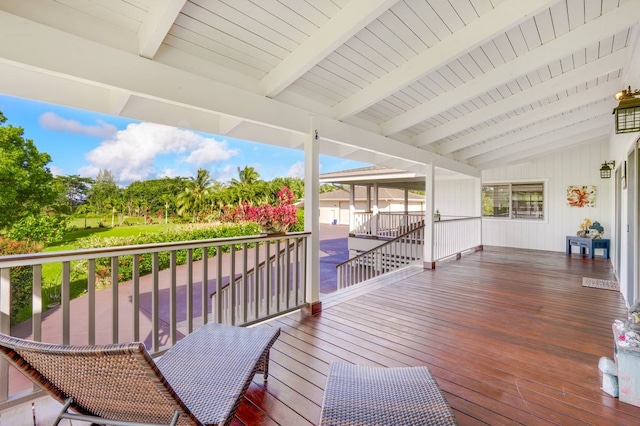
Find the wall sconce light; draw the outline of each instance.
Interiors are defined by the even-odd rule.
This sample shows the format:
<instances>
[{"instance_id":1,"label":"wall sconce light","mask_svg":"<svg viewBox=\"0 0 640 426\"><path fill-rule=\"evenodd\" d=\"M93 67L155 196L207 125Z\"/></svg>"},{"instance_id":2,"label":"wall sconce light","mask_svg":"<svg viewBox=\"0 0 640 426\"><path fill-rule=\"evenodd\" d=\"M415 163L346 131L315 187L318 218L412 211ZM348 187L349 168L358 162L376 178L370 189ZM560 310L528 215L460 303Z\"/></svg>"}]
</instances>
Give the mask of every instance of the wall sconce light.
<instances>
[{"instance_id":1,"label":"wall sconce light","mask_svg":"<svg viewBox=\"0 0 640 426\"><path fill-rule=\"evenodd\" d=\"M611 178L611 176L612 168L615 167L615 161L608 161L610 162L605 161L600 169L600 176L602 179L606 179Z\"/></svg>"},{"instance_id":2,"label":"wall sconce light","mask_svg":"<svg viewBox=\"0 0 640 426\"><path fill-rule=\"evenodd\" d=\"M640 99L634 97L640 95L640 90L632 91L630 85L628 88L619 92L614 95L615 99L619 101L618 107L614 108L613 113L616 117L615 121L616 127L615 131L617 134L622 133L636 132L640 131Z\"/></svg>"}]
</instances>

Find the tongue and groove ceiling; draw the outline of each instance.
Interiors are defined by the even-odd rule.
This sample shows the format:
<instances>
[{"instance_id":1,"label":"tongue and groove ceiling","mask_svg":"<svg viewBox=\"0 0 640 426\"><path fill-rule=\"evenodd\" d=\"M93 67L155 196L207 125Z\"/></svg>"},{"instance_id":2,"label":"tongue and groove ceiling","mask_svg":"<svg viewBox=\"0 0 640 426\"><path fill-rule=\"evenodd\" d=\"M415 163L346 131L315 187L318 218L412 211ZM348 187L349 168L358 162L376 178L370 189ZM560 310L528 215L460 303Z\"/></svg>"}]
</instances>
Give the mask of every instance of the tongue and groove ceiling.
<instances>
[{"instance_id":1,"label":"tongue and groove ceiling","mask_svg":"<svg viewBox=\"0 0 640 426\"><path fill-rule=\"evenodd\" d=\"M612 131L613 94L627 86L633 67L640 15L640 0L125 0L0 0L0 92L128 117L300 149L308 135L317 129L322 154L421 172L426 162L456 172L477 176L481 170L525 162L537 156L596 140L608 140Z\"/></svg>"}]
</instances>

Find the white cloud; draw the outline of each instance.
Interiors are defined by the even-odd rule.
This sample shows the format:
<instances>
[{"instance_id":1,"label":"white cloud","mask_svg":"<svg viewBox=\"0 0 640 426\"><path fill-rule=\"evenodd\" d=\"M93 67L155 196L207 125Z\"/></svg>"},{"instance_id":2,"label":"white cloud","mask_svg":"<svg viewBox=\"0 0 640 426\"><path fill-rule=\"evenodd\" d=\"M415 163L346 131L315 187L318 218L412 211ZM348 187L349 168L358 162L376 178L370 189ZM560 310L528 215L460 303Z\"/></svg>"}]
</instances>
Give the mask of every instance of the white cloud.
<instances>
[{"instance_id":1,"label":"white cloud","mask_svg":"<svg viewBox=\"0 0 640 426\"><path fill-rule=\"evenodd\" d=\"M109 169L120 183L127 183L136 180L141 180L163 174L172 169L168 167L160 171L156 169L154 163L159 155L178 155L178 162L185 162L191 164L197 168L207 168L217 162L225 161L238 154L236 150L230 149L225 141L219 142L212 138L207 138L190 131L151 123L134 123L128 125L126 129L118 131L112 138L103 142L96 148L86 154L86 159L91 163L79 171L94 177L99 169Z\"/></svg>"},{"instance_id":2,"label":"white cloud","mask_svg":"<svg viewBox=\"0 0 640 426\"><path fill-rule=\"evenodd\" d=\"M111 138L117 131L116 127L101 120L97 120L95 125L86 125L74 120L68 120L63 118L52 112L46 112L39 117L39 123L44 129L53 130L104 138Z\"/></svg>"},{"instance_id":3,"label":"white cloud","mask_svg":"<svg viewBox=\"0 0 640 426\"><path fill-rule=\"evenodd\" d=\"M49 168L53 176L62 176L66 175L66 172L61 168L54 165L51 165Z\"/></svg>"},{"instance_id":4,"label":"white cloud","mask_svg":"<svg viewBox=\"0 0 640 426\"><path fill-rule=\"evenodd\" d=\"M305 172L305 165L304 161L299 161L295 163L294 163L289 169L286 176L289 177L295 177L304 178Z\"/></svg>"},{"instance_id":5,"label":"white cloud","mask_svg":"<svg viewBox=\"0 0 640 426\"><path fill-rule=\"evenodd\" d=\"M237 169L230 165L228 165L223 168L212 173L212 177L219 182L226 183L230 182L232 178L237 178Z\"/></svg>"}]
</instances>

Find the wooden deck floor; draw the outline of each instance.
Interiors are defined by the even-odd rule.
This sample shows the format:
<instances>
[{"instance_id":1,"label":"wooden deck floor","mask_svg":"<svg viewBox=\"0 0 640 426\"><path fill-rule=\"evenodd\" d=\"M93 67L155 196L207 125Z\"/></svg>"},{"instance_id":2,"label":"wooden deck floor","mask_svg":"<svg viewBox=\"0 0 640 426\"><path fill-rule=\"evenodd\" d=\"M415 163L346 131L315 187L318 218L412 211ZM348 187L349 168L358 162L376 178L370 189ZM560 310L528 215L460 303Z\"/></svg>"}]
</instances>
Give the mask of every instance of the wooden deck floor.
<instances>
[{"instance_id":1,"label":"wooden deck floor","mask_svg":"<svg viewBox=\"0 0 640 426\"><path fill-rule=\"evenodd\" d=\"M611 322L627 317L624 302L619 292L582 287L582 277L612 279L610 263L602 258L590 259L574 254L491 248L459 259L441 264L435 270L410 269L399 275L329 296L324 301L322 315L311 317L295 314L270 322L274 326L280 326L283 332L271 351L270 379L266 385L256 378L237 414L236 425L315 425L318 421L329 362L339 360L374 366L428 366L442 389L461 425L587 425L640 425L640 408L620 402L601 391L598 364L600 356L612 356Z\"/></svg>"}]
</instances>

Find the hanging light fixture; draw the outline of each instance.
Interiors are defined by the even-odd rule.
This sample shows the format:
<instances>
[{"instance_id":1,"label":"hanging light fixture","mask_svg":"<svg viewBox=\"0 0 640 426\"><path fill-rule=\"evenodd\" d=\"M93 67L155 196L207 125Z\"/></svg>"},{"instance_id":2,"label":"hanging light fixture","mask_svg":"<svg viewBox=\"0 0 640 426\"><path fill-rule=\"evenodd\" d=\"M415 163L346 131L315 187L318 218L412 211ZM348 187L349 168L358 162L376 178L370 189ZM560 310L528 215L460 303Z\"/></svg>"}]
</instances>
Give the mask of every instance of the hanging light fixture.
<instances>
[{"instance_id":1,"label":"hanging light fixture","mask_svg":"<svg viewBox=\"0 0 640 426\"><path fill-rule=\"evenodd\" d=\"M640 99L635 98L640 94L640 90L632 91L630 85L627 89L623 90L615 94L615 99L619 101L619 105L613 111L616 117L615 123L616 125L616 133L623 133L636 132L640 131Z\"/></svg>"},{"instance_id":2,"label":"hanging light fixture","mask_svg":"<svg viewBox=\"0 0 640 426\"><path fill-rule=\"evenodd\" d=\"M605 161L600 169L600 176L602 179L606 179L611 178L611 176L612 168L615 167L615 161L608 161L610 162Z\"/></svg>"}]
</instances>

